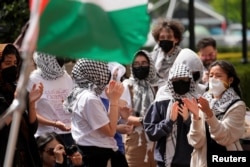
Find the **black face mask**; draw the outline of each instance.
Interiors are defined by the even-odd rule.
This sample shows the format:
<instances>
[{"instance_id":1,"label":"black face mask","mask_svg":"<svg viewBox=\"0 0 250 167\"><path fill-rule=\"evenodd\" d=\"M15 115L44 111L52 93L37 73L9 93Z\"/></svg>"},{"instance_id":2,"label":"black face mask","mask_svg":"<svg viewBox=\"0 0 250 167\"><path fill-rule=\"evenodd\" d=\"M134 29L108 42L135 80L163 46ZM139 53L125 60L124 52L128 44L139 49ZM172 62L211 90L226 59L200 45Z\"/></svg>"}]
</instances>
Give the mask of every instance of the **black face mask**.
<instances>
[{"instance_id":1,"label":"black face mask","mask_svg":"<svg viewBox=\"0 0 250 167\"><path fill-rule=\"evenodd\" d=\"M190 87L190 81L186 81L180 80L178 81L174 81L172 82L173 86L173 88L175 92L176 93L180 95L183 95L187 93L188 91L189 93Z\"/></svg>"},{"instance_id":2,"label":"black face mask","mask_svg":"<svg viewBox=\"0 0 250 167\"><path fill-rule=\"evenodd\" d=\"M12 66L4 69L2 69L2 76L3 80L9 83L12 83L16 81L17 77L17 68L16 66Z\"/></svg>"},{"instance_id":3,"label":"black face mask","mask_svg":"<svg viewBox=\"0 0 250 167\"><path fill-rule=\"evenodd\" d=\"M196 83L197 79L198 81L200 77L200 72L199 71L193 72L192 76L193 74L193 79Z\"/></svg>"},{"instance_id":4,"label":"black face mask","mask_svg":"<svg viewBox=\"0 0 250 167\"><path fill-rule=\"evenodd\" d=\"M161 40L159 43L159 45L164 52L167 53L173 48L174 44L174 42L169 40Z\"/></svg>"},{"instance_id":5,"label":"black face mask","mask_svg":"<svg viewBox=\"0 0 250 167\"><path fill-rule=\"evenodd\" d=\"M138 67L133 67L132 70L134 77L138 78L140 80L147 78L149 74L149 66L144 67L142 66Z\"/></svg>"}]
</instances>

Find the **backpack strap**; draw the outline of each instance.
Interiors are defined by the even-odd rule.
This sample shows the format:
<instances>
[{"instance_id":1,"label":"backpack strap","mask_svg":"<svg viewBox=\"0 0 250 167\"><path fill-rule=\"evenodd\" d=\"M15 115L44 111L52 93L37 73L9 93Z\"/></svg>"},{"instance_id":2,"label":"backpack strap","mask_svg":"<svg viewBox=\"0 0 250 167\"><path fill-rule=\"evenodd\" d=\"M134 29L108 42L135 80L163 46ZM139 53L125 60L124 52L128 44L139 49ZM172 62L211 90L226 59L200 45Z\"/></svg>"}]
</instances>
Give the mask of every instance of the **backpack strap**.
<instances>
[{"instance_id":1,"label":"backpack strap","mask_svg":"<svg viewBox=\"0 0 250 167\"><path fill-rule=\"evenodd\" d=\"M230 107L238 101L241 101L241 99L238 99L234 100L228 105L224 111L225 112L222 112L215 116L219 119L221 119L223 116L227 111Z\"/></svg>"},{"instance_id":2,"label":"backpack strap","mask_svg":"<svg viewBox=\"0 0 250 167\"><path fill-rule=\"evenodd\" d=\"M224 112L224 113L234 104L239 101L241 101L241 99L237 99L233 101L227 106L227 107Z\"/></svg>"}]
</instances>

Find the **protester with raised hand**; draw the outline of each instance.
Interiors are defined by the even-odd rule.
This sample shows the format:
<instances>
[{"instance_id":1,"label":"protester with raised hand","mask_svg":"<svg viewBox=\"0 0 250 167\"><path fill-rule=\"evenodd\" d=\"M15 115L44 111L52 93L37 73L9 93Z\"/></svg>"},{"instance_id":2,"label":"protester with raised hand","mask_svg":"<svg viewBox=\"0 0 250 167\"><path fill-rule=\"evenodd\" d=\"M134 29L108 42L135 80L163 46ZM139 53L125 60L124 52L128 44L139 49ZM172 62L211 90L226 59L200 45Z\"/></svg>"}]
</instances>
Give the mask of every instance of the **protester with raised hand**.
<instances>
[{"instance_id":1,"label":"protester with raised hand","mask_svg":"<svg viewBox=\"0 0 250 167\"><path fill-rule=\"evenodd\" d=\"M182 98L186 97L190 98L194 97L195 91L195 83L193 79L192 73L188 66L184 64L174 64L171 68L169 74L169 78L166 83L167 87L164 91L166 91L167 97L158 100L151 104L147 111L143 122L144 128L150 140L156 142L156 146L154 152L154 158L157 163L157 167L189 167L190 163L191 155L193 148L189 144L187 139L187 135L189 131L190 125L190 115L187 108L183 103Z\"/></svg>"},{"instance_id":2,"label":"protester with raised hand","mask_svg":"<svg viewBox=\"0 0 250 167\"><path fill-rule=\"evenodd\" d=\"M36 115L36 110L35 105L36 101L40 98L43 92L43 85L40 83L31 85L31 89L26 98L27 102L27 107L23 113L21 118L20 125L17 136L17 141L15 147L14 158L12 162L13 166L28 166L41 167L41 163L37 147L35 140L34 135L37 129L38 123ZM13 44L9 44L4 48L2 56L0 59L0 115L6 114L6 110L12 103L16 94L16 85L18 81L19 71L21 65L19 52ZM6 153L6 150L9 139L10 130L12 123L12 115L6 118L4 124L0 130L0 134L1 138L0 143L0 166L3 166Z\"/></svg>"},{"instance_id":3,"label":"protester with raised hand","mask_svg":"<svg viewBox=\"0 0 250 167\"><path fill-rule=\"evenodd\" d=\"M213 166L211 158L213 155L225 152L226 151L233 151L242 150L239 140L242 136L244 132L244 124L246 108L245 103L241 99L241 93L239 85L240 81L233 65L227 61L219 60L212 63L209 69L209 90L201 97L197 99L183 99L184 103L192 114L192 122L190 130L188 135L189 143L195 148L192 154L191 167L202 166Z\"/></svg>"},{"instance_id":4,"label":"protester with raised hand","mask_svg":"<svg viewBox=\"0 0 250 167\"><path fill-rule=\"evenodd\" d=\"M35 52L33 56L35 63L37 68L31 72L27 88L29 92L32 84L42 82L44 86L44 91L42 97L36 102L37 112L37 116L39 124L38 129L35 135L36 137L43 134L47 132L55 132L62 137L66 145L71 145L75 143L71 135L71 113L66 113L63 108L63 103L66 98L70 92L73 88L73 83L72 79L65 69L64 64L64 59L45 53L39 52Z\"/></svg>"},{"instance_id":5,"label":"protester with raised hand","mask_svg":"<svg viewBox=\"0 0 250 167\"><path fill-rule=\"evenodd\" d=\"M72 112L72 121L71 125L72 129L72 135L76 143L83 153L84 159L84 163L92 167L106 167L108 161L115 153L118 149L114 137L116 130L118 119L119 98L123 92L124 88L121 83L114 81L110 81L111 75L107 63L83 58L78 60L74 66L72 72L72 77L76 85L68 97L64 104L65 108L68 112ZM100 95L104 89L109 100L109 111L107 112L100 98ZM108 89L106 87L108 83Z\"/></svg>"}]
</instances>

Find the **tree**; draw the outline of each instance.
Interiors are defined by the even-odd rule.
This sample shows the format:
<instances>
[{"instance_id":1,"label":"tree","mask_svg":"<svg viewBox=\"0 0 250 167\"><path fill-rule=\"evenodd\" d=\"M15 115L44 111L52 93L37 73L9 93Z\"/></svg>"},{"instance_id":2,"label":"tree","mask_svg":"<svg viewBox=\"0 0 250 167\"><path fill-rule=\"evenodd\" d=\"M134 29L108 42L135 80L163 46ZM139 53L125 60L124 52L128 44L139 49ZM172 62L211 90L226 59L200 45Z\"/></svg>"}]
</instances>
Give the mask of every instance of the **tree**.
<instances>
[{"instance_id":1,"label":"tree","mask_svg":"<svg viewBox=\"0 0 250 167\"><path fill-rule=\"evenodd\" d=\"M241 10L238 9L241 9L241 0L211 0L210 2L211 6L213 6L215 10L225 16L229 23L232 22L236 22L241 23ZM247 16L248 20L247 27L250 28L250 10L248 7ZM247 2L250 3L250 1ZM248 6L250 5L249 3Z\"/></svg>"},{"instance_id":2,"label":"tree","mask_svg":"<svg viewBox=\"0 0 250 167\"><path fill-rule=\"evenodd\" d=\"M28 0L7 0L5 1L0 3L0 43L13 43L21 31L22 28L28 20L29 18L29 13L30 15Z\"/></svg>"}]
</instances>

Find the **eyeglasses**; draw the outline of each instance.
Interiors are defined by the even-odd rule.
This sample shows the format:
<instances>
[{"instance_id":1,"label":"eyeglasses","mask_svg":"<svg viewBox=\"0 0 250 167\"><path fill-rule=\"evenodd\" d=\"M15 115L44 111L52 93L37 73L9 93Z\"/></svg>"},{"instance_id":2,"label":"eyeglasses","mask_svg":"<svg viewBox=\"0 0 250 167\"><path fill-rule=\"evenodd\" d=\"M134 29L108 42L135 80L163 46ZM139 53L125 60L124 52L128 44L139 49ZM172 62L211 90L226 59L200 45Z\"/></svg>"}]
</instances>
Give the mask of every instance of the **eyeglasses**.
<instances>
[{"instance_id":1,"label":"eyeglasses","mask_svg":"<svg viewBox=\"0 0 250 167\"><path fill-rule=\"evenodd\" d=\"M140 66L144 67L149 66L149 63L147 61L144 61L140 62L135 62L133 63L133 67L142 67Z\"/></svg>"},{"instance_id":2,"label":"eyeglasses","mask_svg":"<svg viewBox=\"0 0 250 167\"><path fill-rule=\"evenodd\" d=\"M44 150L48 155L53 156L54 156L54 148L50 148L46 150Z\"/></svg>"}]
</instances>

